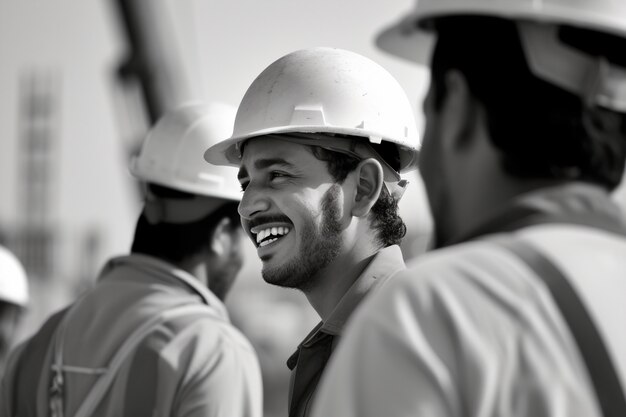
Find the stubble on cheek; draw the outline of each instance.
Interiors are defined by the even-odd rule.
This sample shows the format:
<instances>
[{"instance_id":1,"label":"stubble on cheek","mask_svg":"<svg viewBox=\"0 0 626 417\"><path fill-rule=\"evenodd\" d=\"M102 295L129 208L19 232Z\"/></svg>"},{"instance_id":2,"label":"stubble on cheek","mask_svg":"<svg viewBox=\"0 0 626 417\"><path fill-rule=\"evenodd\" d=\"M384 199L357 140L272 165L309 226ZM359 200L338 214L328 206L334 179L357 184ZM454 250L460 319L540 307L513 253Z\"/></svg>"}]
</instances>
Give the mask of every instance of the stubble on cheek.
<instances>
[{"instance_id":1,"label":"stubble on cheek","mask_svg":"<svg viewBox=\"0 0 626 417\"><path fill-rule=\"evenodd\" d=\"M318 228L312 218L305 222L299 233L300 242L291 249L299 251L294 257L281 263L273 256L273 260L277 265L273 267L268 266L269 260L263 263L262 276L266 282L283 287L294 288L304 291L316 285L316 277L319 271L331 263L339 254L341 245L340 200L340 185L334 184L324 195L320 206L321 224ZM291 233L296 233L293 229Z\"/></svg>"}]
</instances>

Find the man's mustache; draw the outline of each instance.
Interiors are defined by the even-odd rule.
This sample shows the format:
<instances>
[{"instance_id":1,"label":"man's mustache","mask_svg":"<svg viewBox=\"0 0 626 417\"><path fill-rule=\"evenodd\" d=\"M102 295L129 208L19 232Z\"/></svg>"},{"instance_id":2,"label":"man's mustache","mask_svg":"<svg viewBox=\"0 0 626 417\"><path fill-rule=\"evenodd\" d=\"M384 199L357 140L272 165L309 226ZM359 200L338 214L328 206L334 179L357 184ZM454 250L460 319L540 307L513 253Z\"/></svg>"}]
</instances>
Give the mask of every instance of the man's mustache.
<instances>
[{"instance_id":1,"label":"man's mustache","mask_svg":"<svg viewBox=\"0 0 626 417\"><path fill-rule=\"evenodd\" d=\"M248 224L248 228L253 228L260 225L271 223L287 223L291 224L292 223L288 217L283 215L267 215L253 218Z\"/></svg>"}]
</instances>

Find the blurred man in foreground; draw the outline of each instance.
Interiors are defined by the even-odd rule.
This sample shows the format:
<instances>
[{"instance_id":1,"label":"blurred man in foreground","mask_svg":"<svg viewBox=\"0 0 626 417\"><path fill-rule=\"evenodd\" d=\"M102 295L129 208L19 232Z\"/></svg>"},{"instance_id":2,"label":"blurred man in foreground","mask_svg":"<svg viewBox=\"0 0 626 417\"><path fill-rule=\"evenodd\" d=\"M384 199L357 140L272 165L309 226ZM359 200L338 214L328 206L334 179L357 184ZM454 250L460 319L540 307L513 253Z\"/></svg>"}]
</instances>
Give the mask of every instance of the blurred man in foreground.
<instances>
[{"instance_id":1,"label":"blurred man in foreground","mask_svg":"<svg viewBox=\"0 0 626 417\"><path fill-rule=\"evenodd\" d=\"M626 416L623 382L626 378L626 341L623 320L626 315L626 234L623 217L610 195L622 178L626 154L626 3L602 0L563 1L559 0L420 0L408 18L379 37L379 45L396 53L416 58L426 30L437 38L431 62L432 82L424 103L427 125L420 156L420 166L435 221L437 250L418 259L357 312L321 386L314 414L319 417L418 416L534 416Z\"/></svg>"}]
</instances>

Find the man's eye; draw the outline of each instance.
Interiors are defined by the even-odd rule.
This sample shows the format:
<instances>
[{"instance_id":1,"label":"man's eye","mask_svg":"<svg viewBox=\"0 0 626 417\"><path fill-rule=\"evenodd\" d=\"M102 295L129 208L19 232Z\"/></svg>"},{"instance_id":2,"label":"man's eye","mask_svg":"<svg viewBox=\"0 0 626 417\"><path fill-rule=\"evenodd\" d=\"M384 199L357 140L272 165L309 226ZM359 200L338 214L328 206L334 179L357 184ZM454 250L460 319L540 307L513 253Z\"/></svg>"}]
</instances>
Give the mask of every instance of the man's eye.
<instances>
[{"instance_id":1,"label":"man's eye","mask_svg":"<svg viewBox=\"0 0 626 417\"><path fill-rule=\"evenodd\" d=\"M273 171L269 173L269 177L270 181L275 179L278 178L284 178L289 176L288 174L281 172Z\"/></svg>"},{"instance_id":2,"label":"man's eye","mask_svg":"<svg viewBox=\"0 0 626 417\"><path fill-rule=\"evenodd\" d=\"M248 185L248 182L243 182L241 183L240 184L242 193L243 191L244 193Z\"/></svg>"}]
</instances>

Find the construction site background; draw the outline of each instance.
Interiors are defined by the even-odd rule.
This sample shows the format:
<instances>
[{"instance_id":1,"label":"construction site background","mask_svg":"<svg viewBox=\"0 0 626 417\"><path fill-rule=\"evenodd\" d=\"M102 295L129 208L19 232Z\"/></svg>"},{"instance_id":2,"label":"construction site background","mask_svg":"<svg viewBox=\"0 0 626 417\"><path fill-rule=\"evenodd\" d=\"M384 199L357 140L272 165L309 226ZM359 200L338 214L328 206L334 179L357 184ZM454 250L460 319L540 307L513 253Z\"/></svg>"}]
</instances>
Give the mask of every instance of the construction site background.
<instances>
[{"instance_id":1,"label":"construction site background","mask_svg":"<svg viewBox=\"0 0 626 417\"><path fill-rule=\"evenodd\" d=\"M126 167L151 122L166 108L191 100L212 100L237 105L251 81L266 65L290 51L313 46L332 46L352 50L380 62L399 80L413 103L420 131L424 128L420 102L429 82L426 70L398 60L375 49L372 39L381 22L390 21L412 5L413 0L295 2L291 0L232 0L221 2L194 0L151 0L146 13L140 13L144 26L133 35L144 41L143 46L160 45L150 54L152 72L147 75L137 58L147 59L137 51L120 10L120 5L139 7L140 1L108 0L3 0L0 4L0 212L0 242L15 252L27 268L32 294L31 305L21 326L20 339L28 337L49 314L67 305L93 284L101 267L108 258L128 252L141 202L138 187ZM234 323L250 338L260 357L264 380L266 417L285 416L289 372L284 362L319 319L300 293L267 285L260 276L260 262L251 243L247 243L245 265L227 302ZM431 225L421 181L415 172L407 177L411 183L399 208L409 230L402 247L406 259L419 255L427 246ZM626 208L626 191L622 186L614 197Z\"/></svg>"}]
</instances>

